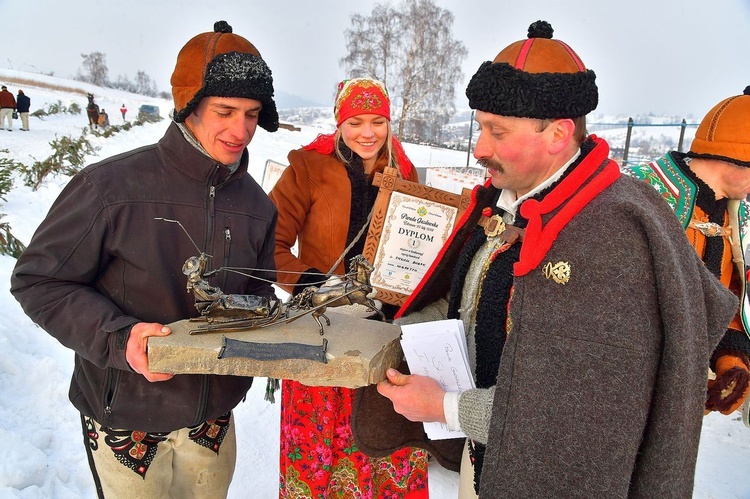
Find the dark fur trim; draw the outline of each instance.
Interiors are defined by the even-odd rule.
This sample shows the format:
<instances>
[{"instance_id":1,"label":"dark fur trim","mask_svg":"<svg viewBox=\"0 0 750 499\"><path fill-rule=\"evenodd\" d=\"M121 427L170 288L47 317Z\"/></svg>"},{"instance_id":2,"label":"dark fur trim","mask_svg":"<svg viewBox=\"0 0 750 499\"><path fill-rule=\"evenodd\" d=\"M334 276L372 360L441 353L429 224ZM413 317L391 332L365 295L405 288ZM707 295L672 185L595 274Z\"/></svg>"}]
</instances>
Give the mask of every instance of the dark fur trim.
<instances>
[{"instance_id":1,"label":"dark fur trim","mask_svg":"<svg viewBox=\"0 0 750 499\"><path fill-rule=\"evenodd\" d=\"M259 116L258 125L270 132L274 132L278 129L279 121L277 109L273 99L274 91L271 71L262 58L250 53L243 53L234 51L217 55L207 66L202 87L182 110L175 110L174 122L183 122L188 115L193 112L203 98L208 96L242 98L258 100L264 105Z\"/></svg>"},{"instance_id":2,"label":"dark fur trim","mask_svg":"<svg viewBox=\"0 0 750 499\"><path fill-rule=\"evenodd\" d=\"M688 168L689 175L698 187L698 191L696 197L696 205L702 209L707 215L710 222L723 226L724 225L727 208L728 200L724 198L720 200L716 200L716 196L714 191ZM722 259L726 240L724 237L706 237L706 245L703 260L706 266L717 278L721 278Z\"/></svg>"},{"instance_id":3,"label":"dark fur trim","mask_svg":"<svg viewBox=\"0 0 750 499\"><path fill-rule=\"evenodd\" d=\"M367 222L367 217L377 194L377 187L374 194L364 172L364 166L361 157L352 151L341 139L338 144L343 157L349 159L345 165L350 184L351 198L349 220L345 247L349 246L362 228ZM352 257L363 253L366 237L365 231L344 257L347 266Z\"/></svg>"},{"instance_id":4,"label":"dark fur trim","mask_svg":"<svg viewBox=\"0 0 750 499\"><path fill-rule=\"evenodd\" d=\"M740 161L740 160L724 156L709 154L701 154L690 151L686 153L686 156L693 158L709 159L714 160L718 160L727 162L735 164L739 166L746 167L750 167L750 161Z\"/></svg>"},{"instance_id":5,"label":"dark fur trim","mask_svg":"<svg viewBox=\"0 0 750 499\"><path fill-rule=\"evenodd\" d=\"M516 69L506 63L493 63L486 61L480 67L467 86L466 93L471 108L498 115L541 119L554 118L572 118L584 116L596 108L598 101L598 91L595 81L595 74L591 70L575 73L530 73Z\"/></svg>"},{"instance_id":6,"label":"dark fur trim","mask_svg":"<svg viewBox=\"0 0 750 499\"><path fill-rule=\"evenodd\" d=\"M715 349L710 361L710 368L715 371L715 365L716 359L722 355L733 355L741 357L748 367L750 367L750 339L745 332L739 331L735 329L728 329Z\"/></svg>"}]
</instances>

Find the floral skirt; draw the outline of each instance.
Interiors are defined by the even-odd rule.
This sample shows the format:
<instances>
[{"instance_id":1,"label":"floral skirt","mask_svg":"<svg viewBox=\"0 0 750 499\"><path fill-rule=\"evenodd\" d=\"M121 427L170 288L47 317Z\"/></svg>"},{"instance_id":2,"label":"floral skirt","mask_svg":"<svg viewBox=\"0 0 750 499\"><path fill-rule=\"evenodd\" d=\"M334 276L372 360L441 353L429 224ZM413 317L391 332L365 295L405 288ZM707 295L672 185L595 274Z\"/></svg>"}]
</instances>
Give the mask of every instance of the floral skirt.
<instances>
[{"instance_id":1,"label":"floral skirt","mask_svg":"<svg viewBox=\"0 0 750 499\"><path fill-rule=\"evenodd\" d=\"M415 499L428 497L427 468L427 451L415 448L404 448L384 458L373 458L359 452L352 435L350 423L353 390L339 387L309 387L293 381L282 381L280 440L280 498L361 498L365 499L394 498L404 498Z\"/></svg>"}]
</instances>

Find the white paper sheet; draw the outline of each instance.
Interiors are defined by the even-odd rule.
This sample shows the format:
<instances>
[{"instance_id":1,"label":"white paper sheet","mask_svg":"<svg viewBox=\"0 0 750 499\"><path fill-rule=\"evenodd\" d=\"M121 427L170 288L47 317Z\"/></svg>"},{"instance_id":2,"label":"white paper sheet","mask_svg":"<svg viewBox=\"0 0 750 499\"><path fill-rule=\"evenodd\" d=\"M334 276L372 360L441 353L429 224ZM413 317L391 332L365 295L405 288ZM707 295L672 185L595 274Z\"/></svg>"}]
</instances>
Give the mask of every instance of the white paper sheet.
<instances>
[{"instance_id":1,"label":"white paper sheet","mask_svg":"<svg viewBox=\"0 0 750 499\"><path fill-rule=\"evenodd\" d=\"M411 373L427 376L436 380L446 391L461 392L475 387L468 360L465 334L462 321L454 319L405 325L401 326L402 332L401 344ZM429 438L435 440L451 438L466 437L462 431L450 431L445 423L433 422L425 422L424 427Z\"/></svg>"}]
</instances>

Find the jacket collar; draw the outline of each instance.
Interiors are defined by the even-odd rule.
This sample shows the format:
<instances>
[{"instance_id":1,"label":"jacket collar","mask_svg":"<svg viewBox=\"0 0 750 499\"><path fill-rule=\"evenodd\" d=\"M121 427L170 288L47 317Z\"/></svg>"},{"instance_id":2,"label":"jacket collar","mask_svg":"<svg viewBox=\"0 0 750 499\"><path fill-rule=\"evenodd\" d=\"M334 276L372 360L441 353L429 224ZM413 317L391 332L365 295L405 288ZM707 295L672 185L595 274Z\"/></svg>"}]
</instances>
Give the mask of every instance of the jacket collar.
<instances>
[{"instance_id":1,"label":"jacket collar","mask_svg":"<svg viewBox=\"0 0 750 499\"><path fill-rule=\"evenodd\" d=\"M207 183L212 179L212 185L220 184L232 178L237 178L247 172L249 156L247 148L244 150L237 169L234 173L230 172L229 168L203 153L186 139L176 123L172 122L169 126L165 134L158 142L157 148L165 163L191 178L203 183Z\"/></svg>"}]
</instances>

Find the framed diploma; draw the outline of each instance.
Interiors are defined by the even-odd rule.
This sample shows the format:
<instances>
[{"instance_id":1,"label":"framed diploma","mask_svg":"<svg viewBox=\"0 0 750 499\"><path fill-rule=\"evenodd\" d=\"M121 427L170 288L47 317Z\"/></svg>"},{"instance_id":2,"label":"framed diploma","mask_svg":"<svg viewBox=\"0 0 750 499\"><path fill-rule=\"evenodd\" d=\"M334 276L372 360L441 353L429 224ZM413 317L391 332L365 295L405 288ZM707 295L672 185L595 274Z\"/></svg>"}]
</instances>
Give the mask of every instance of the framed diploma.
<instances>
[{"instance_id":1,"label":"framed diploma","mask_svg":"<svg viewBox=\"0 0 750 499\"><path fill-rule=\"evenodd\" d=\"M471 189L464 188L460 195L401 179L394 168L388 168L382 173L375 174L374 185L379 186L379 192L374 206L363 254L375 266L369 280L377 293L376 298L385 303L401 305L416 287L436 257L451 233L456 222L469 205Z\"/></svg>"}]
</instances>

